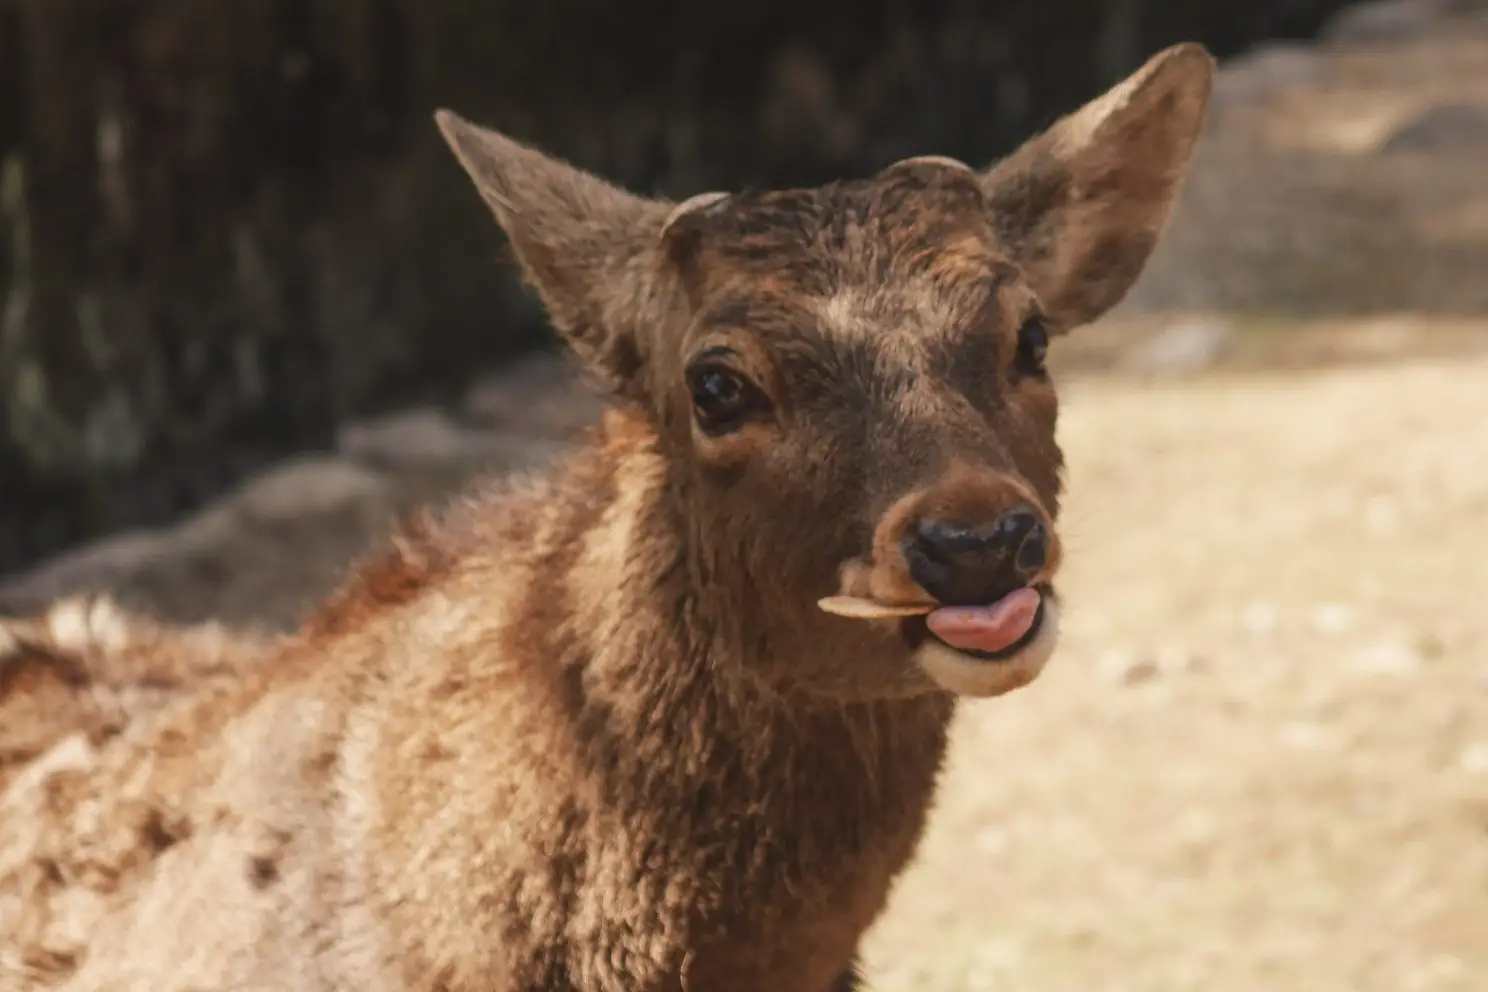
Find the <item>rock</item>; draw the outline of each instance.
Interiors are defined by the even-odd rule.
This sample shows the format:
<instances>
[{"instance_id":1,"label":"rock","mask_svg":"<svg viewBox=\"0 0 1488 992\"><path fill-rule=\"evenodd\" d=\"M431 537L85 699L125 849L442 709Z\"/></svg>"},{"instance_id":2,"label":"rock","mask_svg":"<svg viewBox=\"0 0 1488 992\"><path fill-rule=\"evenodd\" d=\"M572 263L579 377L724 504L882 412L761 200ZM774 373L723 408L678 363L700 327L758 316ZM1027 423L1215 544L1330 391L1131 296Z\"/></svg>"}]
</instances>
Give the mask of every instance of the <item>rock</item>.
<instances>
[{"instance_id":1,"label":"rock","mask_svg":"<svg viewBox=\"0 0 1488 992\"><path fill-rule=\"evenodd\" d=\"M1323 63L1311 46L1295 42L1268 42L1223 62L1214 82L1212 101L1213 110L1222 113L1258 103L1275 92L1294 86L1315 85L1324 80L1326 75Z\"/></svg>"},{"instance_id":2,"label":"rock","mask_svg":"<svg viewBox=\"0 0 1488 992\"><path fill-rule=\"evenodd\" d=\"M337 433L336 447L339 452L354 459L377 464L395 464L416 461L444 462L461 459L474 444L469 432L459 427L439 410L424 408L397 412L373 419L345 424Z\"/></svg>"},{"instance_id":3,"label":"rock","mask_svg":"<svg viewBox=\"0 0 1488 992\"><path fill-rule=\"evenodd\" d=\"M1192 372L1212 365L1221 357L1232 334L1232 328L1227 322L1208 318L1197 318L1172 324L1154 337L1133 349L1124 364L1130 369L1147 373L1168 374Z\"/></svg>"},{"instance_id":4,"label":"rock","mask_svg":"<svg viewBox=\"0 0 1488 992\"><path fill-rule=\"evenodd\" d=\"M1436 0L1437 7L1445 14L1457 16L1471 16L1488 14L1488 0Z\"/></svg>"},{"instance_id":5,"label":"rock","mask_svg":"<svg viewBox=\"0 0 1488 992\"><path fill-rule=\"evenodd\" d=\"M168 528L132 531L83 546L0 585L0 609L21 613L35 612L59 597L104 591L129 596L139 591L140 578L154 570L186 567L185 563L204 558L215 559L255 527L288 525L351 506L391 506L390 481L378 473L346 459L323 455L302 457L283 462L209 504L194 515ZM285 567L294 572L301 563L285 562Z\"/></svg>"},{"instance_id":6,"label":"rock","mask_svg":"<svg viewBox=\"0 0 1488 992\"><path fill-rule=\"evenodd\" d=\"M1454 102L1429 107L1396 127L1381 143L1380 150L1385 153L1435 151L1458 149L1488 149L1488 106Z\"/></svg>"},{"instance_id":7,"label":"rock","mask_svg":"<svg viewBox=\"0 0 1488 992\"><path fill-rule=\"evenodd\" d=\"M228 508L251 519L259 521L276 521L327 513L359 500L378 498L384 491L386 483L377 473L347 460L331 457L314 456L293 459L265 473L241 488L229 498Z\"/></svg>"},{"instance_id":8,"label":"rock","mask_svg":"<svg viewBox=\"0 0 1488 992\"><path fill-rule=\"evenodd\" d=\"M1436 4L1423 0L1372 0L1342 8L1322 29L1319 36L1324 42L1341 46L1367 46L1413 39L1425 34L1440 17L1440 11Z\"/></svg>"},{"instance_id":9,"label":"rock","mask_svg":"<svg viewBox=\"0 0 1488 992\"><path fill-rule=\"evenodd\" d=\"M562 439L597 421L602 409L601 397L582 378L577 363L563 355L539 354L525 359L483 378L467 391L460 411L461 419L482 427L497 427L545 438Z\"/></svg>"},{"instance_id":10,"label":"rock","mask_svg":"<svg viewBox=\"0 0 1488 992\"><path fill-rule=\"evenodd\" d=\"M520 434L509 431L479 430L461 426L438 409L422 408L395 413L378 419L348 424L338 432L337 447L343 454L359 461L383 467L445 465L485 462L505 468L523 467L541 462L552 455L553 442L525 433Z\"/></svg>"},{"instance_id":11,"label":"rock","mask_svg":"<svg viewBox=\"0 0 1488 992\"><path fill-rule=\"evenodd\" d=\"M99 591L120 585L145 566L162 558L170 548L169 533L140 530L125 532L78 547L50 559L46 563L0 583L0 610L26 614L38 610L51 601L67 594L80 591Z\"/></svg>"}]
</instances>

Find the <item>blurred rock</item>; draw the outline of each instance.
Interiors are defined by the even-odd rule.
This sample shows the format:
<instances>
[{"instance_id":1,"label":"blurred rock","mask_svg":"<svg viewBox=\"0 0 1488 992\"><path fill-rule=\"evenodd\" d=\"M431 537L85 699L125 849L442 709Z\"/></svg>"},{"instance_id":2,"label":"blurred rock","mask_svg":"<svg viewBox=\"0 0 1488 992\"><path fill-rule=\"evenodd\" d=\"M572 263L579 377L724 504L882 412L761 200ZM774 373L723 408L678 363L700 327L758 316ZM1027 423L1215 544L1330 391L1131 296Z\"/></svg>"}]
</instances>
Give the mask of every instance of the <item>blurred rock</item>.
<instances>
[{"instance_id":1,"label":"blurred rock","mask_svg":"<svg viewBox=\"0 0 1488 992\"><path fill-rule=\"evenodd\" d=\"M461 410L464 419L484 427L497 427L545 438L565 438L598 421L603 406L599 395L581 376L578 363L562 354L541 353L517 361L477 381L466 394Z\"/></svg>"},{"instance_id":2,"label":"blurred rock","mask_svg":"<svg viewBox=\"0 0 1488 992\"><path fill-rule=\"evenodd\" d=\"M1430 0L1368 0L1343 8L1326 25L1321 33L1322 40L1339 45L1370 45L1408 40L1424 34L1440 18L1440 6Z\"/></svg>"},{"instance_id":3,"label":"blurred rock","mask_svg":"<svg viewBox=\"0 0 1488 992\"><path fill-rule=\"evenodd\" d=\"M1260 45L1223 63L1214 83L1212 110L1217 115L1255 104L1278 92L1294 86L1315 85L1325 80L1328 74L1325 65L1311 45L1298 42L1274 42Z\"/></svg>"},{"instance_id":4,"label":"blurred rock","mask_svg":"<svg viewBox=\"0 0 1488 992\"><path fill-rule=\"evenodd\" d=\"M53 557L41 565L11 577L0 578L0 613L21 614L42 608L48 602L70 594L123 587L138 572L169 554L173 546L167 534L144 531L122 532Z\"/></svg>"},{"instance_id":5,"label":"blurred rock","mask_svg":"<svg viewBox=\"0 0 1488 992\"><path fill-rule=\"evenodd\" d=\"M1166 231L1121 313L1226 312L1286 316L1413 314L1455 316L1488 312L1488 280L1482 279L1482 259L1488 256L1488 177L1474 107L1488 107L1488 17L1452 14L1431 5L1406 4L1363 17L1418 19L1423 28L1365 44L1310 45L1304 52L1287 46L1221 63L1216 85L1218 113L1214 114Z\"/></svg>"},{"instance_id":6,"label":"blurred rock","mask_svg":"<svg viewBox=\"0 0 1488 992\"><path fill-rule=\"evenodd\" d=\"M1381 145L1382 152L1433 151L1445 149L1488 149L1488 105L1465 103L1448 103L1431 107L1412 117L1393 130Z\"/></svg>"},{"instance_id":7,"label":"blurred rock","mask_svg":"<svg viewBox=\"0 0 1488 992\"><path fill-rule=\"evenodd\" d=\"M43 565L0 582L0 612L31 612L62 596L106 592L128 603L186 620L208 620L217 614L215 598L236 584L221 573L239 572L243 582L270 585L276 593L256 596L254 606L271 613L275 596L298 598L308 571L318 568L336 573L371 540L377 522L391 522L395 500L394 481L374 471L336 456L314 455L290 459L207 504L198 512L167 528L126 532L55 557ZM339 561L309 564L295 556L314 557L314 544L294 536L303 527L331 532L330 520L350 521L354 534L340 543ZM279 555L287 536L291 549L272 565L257 561L256 557ZM232 615L258 619L260 614L239 612ZM170 592L166 597L151 595L162 587ZM183 577L200 571L197 582Z\"/></svg>"},{"instance_id":8,"label":"blurred rock","mask_svg":"<svg viewBox=\"0 0 1488 992\"><path fill-rule=\"evenodd\" d=\"M347 460L328 456L309 456L291 459L245 485L227 500L227 505L235 512L252 519L267 522L326 513L353 502L375 496L385 489L387 481L376 473Z\"/></svg>"},{"instance_id":9,"label":"blurred rock","mask_svg":"<svg viewBox=\"0 0 1488 992\"><path fill-rule=\"evenodd\" d=\"M403 411L372 420L355 422L346 425L338 432L337 447L344 456L382 467L413 466L421 464L455 464L465 462L484 462L503 467L545 461L555 450L552 442L529 432L477 430L460 426L439 409L421 408Z\"/></svg>"}]
</instances>

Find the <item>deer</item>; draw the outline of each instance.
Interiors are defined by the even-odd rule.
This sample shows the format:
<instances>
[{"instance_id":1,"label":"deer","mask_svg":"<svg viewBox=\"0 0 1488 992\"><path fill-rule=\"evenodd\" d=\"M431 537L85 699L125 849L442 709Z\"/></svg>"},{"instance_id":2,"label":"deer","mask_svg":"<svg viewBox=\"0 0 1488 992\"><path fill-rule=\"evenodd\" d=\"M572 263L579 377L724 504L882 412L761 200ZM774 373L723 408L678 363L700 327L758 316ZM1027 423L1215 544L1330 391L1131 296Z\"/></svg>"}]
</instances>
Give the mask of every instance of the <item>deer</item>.
<instances>
[{"instance_id":1,"label":"deer","mask_svg":"<svg viewBox=\"0 0 1488 992\"><path fill-rule=\"evenodd\" d=\"M0 725L18 732L0 792L0 986L13 992L266 989L461 992L849 992L862 987L861 947L925 832L957 707L1026 687L1045 669L1059 640L1063 466L1049 347L1118 304L1140 274L1179 193L1207 112L1214 61L1200 44L1162 50L1123 81L986 167L925 155L816 187L698 194L678 203L634 193L445 109L435 119L563 339L607 397L603 418L554 464L527 477L485 480L448 504L415 515L290 633L257 641L215 629L175 629L104 605L73 602L0 628Z\"/></svg>"}]
</instances>

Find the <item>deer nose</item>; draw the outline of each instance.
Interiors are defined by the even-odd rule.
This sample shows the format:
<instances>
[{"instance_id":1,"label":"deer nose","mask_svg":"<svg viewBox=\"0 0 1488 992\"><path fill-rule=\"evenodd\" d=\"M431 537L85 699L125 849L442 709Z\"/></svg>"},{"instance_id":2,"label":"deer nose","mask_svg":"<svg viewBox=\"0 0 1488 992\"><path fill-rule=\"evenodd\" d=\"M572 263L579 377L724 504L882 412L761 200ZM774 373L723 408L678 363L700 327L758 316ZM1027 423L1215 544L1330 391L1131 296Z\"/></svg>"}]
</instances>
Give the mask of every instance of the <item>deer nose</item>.
<instances>
[{"instance_id":1,"label":"deer nose","mask_svg":"<svg viewBox=\"0 0 1488 992\"><path fill-rule=\"evenodd\" d=\"M922 518L911 526L901 542L912 579L945 606L987 605L1028 584L1045 567L1050 551L1050 534L1040 515L1030 507L1020 505L987 522L974 523Z\"/></svg>"}]
</instances>

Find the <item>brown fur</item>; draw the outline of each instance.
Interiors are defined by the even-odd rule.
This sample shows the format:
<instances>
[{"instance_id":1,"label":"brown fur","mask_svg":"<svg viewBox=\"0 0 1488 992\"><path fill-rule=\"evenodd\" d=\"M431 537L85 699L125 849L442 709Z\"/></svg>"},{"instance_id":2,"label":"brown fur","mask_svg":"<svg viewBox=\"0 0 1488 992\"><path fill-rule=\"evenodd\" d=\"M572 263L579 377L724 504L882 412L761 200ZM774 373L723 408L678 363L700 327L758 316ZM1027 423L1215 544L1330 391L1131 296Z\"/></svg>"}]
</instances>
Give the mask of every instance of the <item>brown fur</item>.
<instances>
[{"instance_id":1,"label":"brown fur","mask_svg":"<svg viewBox=\"0 0 1488 992\"><path fill-rule=\"evenodd\" d=\"M43 623L13 625L0 712L8 721L0 807L0 986L8 990L330 989L836 992L852 988L855 949L914 850L929 810L954 702L926 662L924 626L845 620L816 610L816 599L859 581L882 597L913 584L898 550L901 531L922 514L987 516L1022 501L1054 527L1061 490L1053 389L1044 376L1013 371L1020 324L1041 309L1054 329L1067 329L1115 304L1142 266L1184 171L1207 101L1210 59L1182 45L986 174L943 160L910 160L869 179L808 190L700 198L684 208L641 199L448 114L439 121L570 343L612 387L617 401L593 436L542 479L479 493L413 528L368 563L290 639L263 646L125 620L68 641ZM770 402L727 431L704 426L692 413L686 371L700 352L714 348ZM1002 692L1035 677L1040 661L973 662L942 646L940 662L1007 674L977 691Z\"/></svg>"},{"instance_id":2,"label":"brown fur","mask_svg":"<svg viewBox=\"0 0 1488 992\"><path fill-rule=\"evenodd\" d=\"M108 599L76 599L58 602L43 616L31 622L0 621L0 793L37 758L76 734L91 748L103 746L133 721L144 718L177 698L218 681L233 683L252 667L268 642L212 625L183 629L166 627L119 611Z\"/></svg>"}]
</instances>

